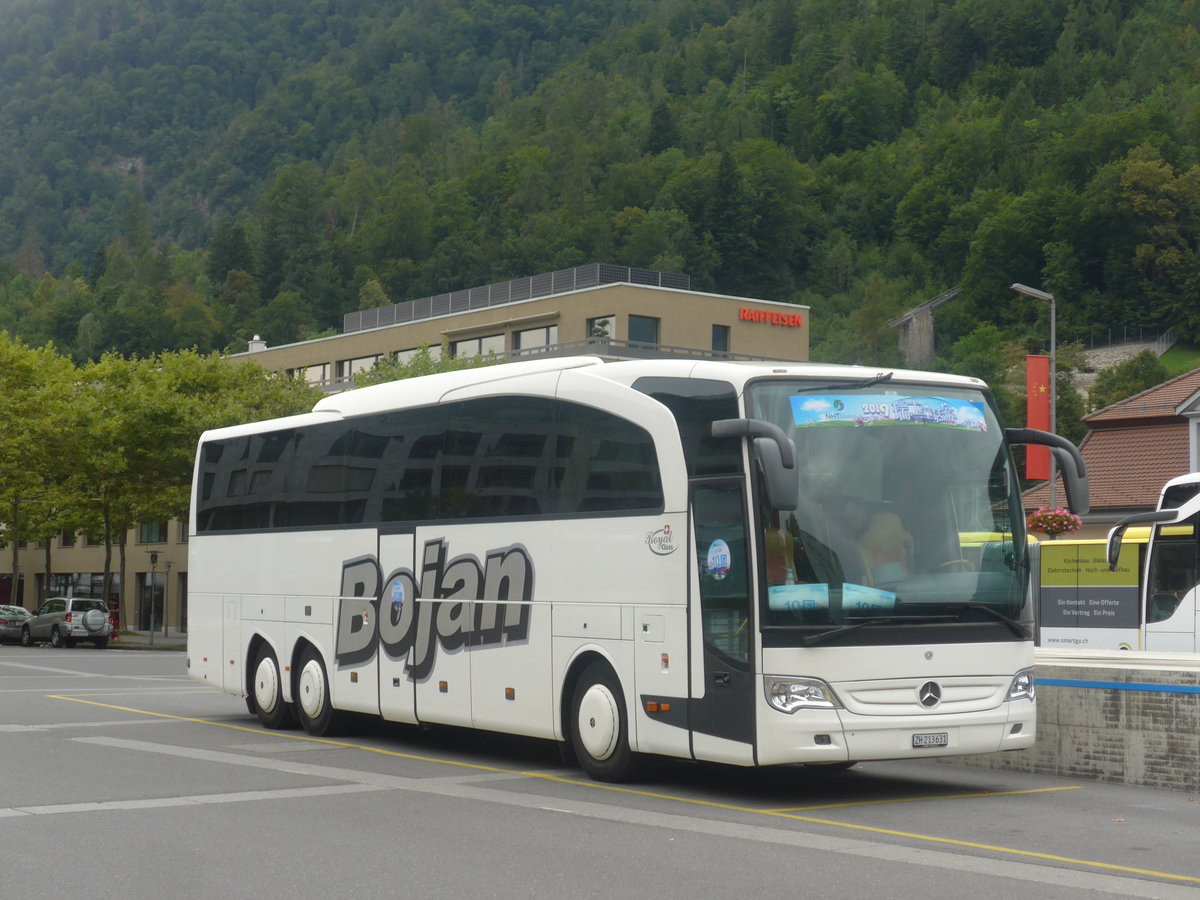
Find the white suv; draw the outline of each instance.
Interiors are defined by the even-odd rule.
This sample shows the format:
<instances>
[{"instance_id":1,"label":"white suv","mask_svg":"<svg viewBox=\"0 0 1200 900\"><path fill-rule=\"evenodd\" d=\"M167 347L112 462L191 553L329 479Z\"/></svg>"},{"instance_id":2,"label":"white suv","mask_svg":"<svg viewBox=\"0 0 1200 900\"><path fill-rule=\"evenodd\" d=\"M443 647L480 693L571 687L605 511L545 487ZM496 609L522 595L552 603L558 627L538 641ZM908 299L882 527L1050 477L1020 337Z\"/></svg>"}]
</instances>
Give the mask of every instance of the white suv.
<instances>
[{"instance_id":1,"label":"white suv","mask_svg":"<svg viewBox=\"0 0 1200 900\"><path fill-rule=\"evenodd\" d=\"M26 620L22 627L21 644L29 648L39 641L47 640L55 647L72 647L77 640L89 640L98 648L107 647L111 633L111 627L108 609L102 600L89 598L50 598Z\"/></svg>"}]
</instances>

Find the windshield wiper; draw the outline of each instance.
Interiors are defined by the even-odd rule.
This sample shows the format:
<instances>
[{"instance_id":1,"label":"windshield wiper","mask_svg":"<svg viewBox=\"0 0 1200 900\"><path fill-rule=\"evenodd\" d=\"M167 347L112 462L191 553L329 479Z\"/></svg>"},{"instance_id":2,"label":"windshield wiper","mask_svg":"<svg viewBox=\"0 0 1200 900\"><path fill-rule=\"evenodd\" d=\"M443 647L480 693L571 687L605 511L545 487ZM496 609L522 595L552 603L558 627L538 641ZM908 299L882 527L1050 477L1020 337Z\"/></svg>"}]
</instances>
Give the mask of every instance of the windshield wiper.
<instances>
[{"instance_id":1,"label":"windshield wiper","mask_svg":"<svg viewBox=\"0 0 1200 900\"><path fill-rule=\"evenodd\" d=\"M962 601L903 602L902 605L909 607L931 607L981 610L987 615L1005 625L1017 636L1023 639L1027 639L1031 636L1026 626L1019 621L1003 614L990 605L980 601Z\"/></svg>"},{"instance_id":2,"label":"windshield wiper","mask_svg":"<svg viewBox=\"0 0 1200 900\"><path fill-rule=\"evenodd\" d=\"M907 624L949 620L955 617L947 615L941 616L926 615L928 616L880 616L868 618L824 631L802 636L802 643L806 646L813 646L845 633L869 626L899 623Z\"/></svg>"},{"instance_id":3,"label":"windshield wiper","mask_svg":"<svg viewBox=\"0 0 1200 900\"><path fill-rule=\"evenodd\" d=\"M793 394L813 393L821 391L836 390L856 390L891 381L895 372L888 371L875 374L856 381L836 382L819 384L793 390Z\"/></svg>"}]
</instances>

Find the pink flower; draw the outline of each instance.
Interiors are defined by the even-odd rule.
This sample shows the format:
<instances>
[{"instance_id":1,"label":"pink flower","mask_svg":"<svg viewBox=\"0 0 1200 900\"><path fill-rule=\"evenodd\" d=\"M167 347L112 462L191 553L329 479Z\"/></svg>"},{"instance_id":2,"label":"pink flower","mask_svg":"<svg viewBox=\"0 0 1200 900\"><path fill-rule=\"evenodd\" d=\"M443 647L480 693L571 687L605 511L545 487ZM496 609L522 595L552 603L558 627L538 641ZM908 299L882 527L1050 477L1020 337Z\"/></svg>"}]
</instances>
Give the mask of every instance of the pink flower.
<instances>
[{"instance_id":1,"label":"pink flower","mask_svg":"<svg viewBox=\"0 0 1200 900\"><path fill-rule=\"evenodd\" d=\"M1038 532L1054 537L1075 532L1081 527L1082 523L1080 517L1061 507L1050 508L1044 506L1031 513L1027 519L1027 526L1030 531Z\"/></svg>"}]
</instances>

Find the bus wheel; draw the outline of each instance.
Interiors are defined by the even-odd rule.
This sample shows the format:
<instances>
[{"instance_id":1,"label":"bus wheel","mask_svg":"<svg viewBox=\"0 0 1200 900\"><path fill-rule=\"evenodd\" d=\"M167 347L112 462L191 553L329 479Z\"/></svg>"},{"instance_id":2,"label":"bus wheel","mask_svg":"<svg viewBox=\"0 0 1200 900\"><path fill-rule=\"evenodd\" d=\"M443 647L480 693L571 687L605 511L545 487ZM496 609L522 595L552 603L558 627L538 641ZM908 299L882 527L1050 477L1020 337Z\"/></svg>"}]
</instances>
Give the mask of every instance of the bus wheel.
<instances>
[{"instance_id":1,"label":"bus wheel","mask_svg":"<svg viewBox=\"0 0 1200 900\"><path fill-rule=\"evenodd\" d=\"M598 661L590 664L584 671L575 686L572 705L571 739L578 763L593 780L612 782L624 780L632 773L633 755L629 747L627 717L623 694L618 680L608 665Z\"/></svg>"},{"instance_id":2,"label":"bus wheel","mask_svg":"<svg viewBox=\"0 0 1200 900\"><path fill-rule=\"evenodd\" d=\"M312 736L324 736L335 732L338 718L331 705L328 679L325 666L316 650L309 646L302 654L296 681L296 711L302 727Z\"/></svg>"},{"instance_id":3,"label":"bus wheel","mask_svg":"<svg viewBox=\"0 0 1200 900\"><path fill-rule=\"evenodd\" d=\"M255 666L251 696L254 704L254 711L261 723L267 728L276 729L285 727L291 722L291 710L289 704L284 701L280 671L276 655L272 648L264 643L259 652Z\"/></svg>"}]
</instances>

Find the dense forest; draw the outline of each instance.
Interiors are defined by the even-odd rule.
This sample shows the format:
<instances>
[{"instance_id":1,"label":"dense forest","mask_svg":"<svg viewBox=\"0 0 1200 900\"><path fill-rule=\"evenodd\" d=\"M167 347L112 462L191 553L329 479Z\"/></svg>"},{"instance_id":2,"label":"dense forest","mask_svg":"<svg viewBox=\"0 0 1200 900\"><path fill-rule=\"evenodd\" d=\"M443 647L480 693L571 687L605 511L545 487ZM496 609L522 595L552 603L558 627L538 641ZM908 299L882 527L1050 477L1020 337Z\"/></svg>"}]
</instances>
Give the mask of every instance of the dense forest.
<instances>
[{"instance_id":1,"label":"dense forest","mask_svg":"<svg viewBox=\"0 0 1200 900\"><path fill-rule=\"evenodd\" d=\"M337 330L344 312L598 260L687 273L697 288L812 305L813 359L891 364L900 357L888 319L955 286L962 292L937 312L938 365L996 380L1006 362L1000 348L1044 348L1048 330L1046 305L1008 290L1018 280L1057 295L1059 341L1085 340L1122 325L1148 325L1200 340L1200 4L1192 0L430 0L162 0L0 0L0 328L34 346L50 342L81 364L111 350L146 355L173 348L241 349L254 331L276 344Z\"/></svg>"}]
</instances>

